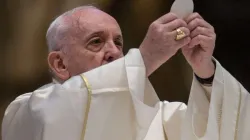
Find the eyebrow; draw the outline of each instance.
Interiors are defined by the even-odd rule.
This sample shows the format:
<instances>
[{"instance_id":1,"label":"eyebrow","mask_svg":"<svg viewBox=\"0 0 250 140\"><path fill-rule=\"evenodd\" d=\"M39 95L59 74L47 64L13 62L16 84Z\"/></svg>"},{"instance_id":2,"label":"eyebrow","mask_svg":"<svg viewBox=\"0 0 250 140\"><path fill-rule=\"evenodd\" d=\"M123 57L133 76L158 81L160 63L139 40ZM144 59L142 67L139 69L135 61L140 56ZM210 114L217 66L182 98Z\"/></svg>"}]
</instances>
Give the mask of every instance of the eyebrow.
<instances>
[{"instance_id":1,"label":"eyebrow","mask_svg":"<svg viewBox=\"0 0 250 140\"><path fill-rule=\"evenodd\" d=\"M98 32L91 33L87 35L86 36L87 40L94 36L99 35L105 34L105 32L103 31L96 31Z\"/></svg>"},{"instance_id":2,"label":"eyebrow","mask_svg":"<svg viewBox=\"0 0 250 140\"><path fill-rule=\"evenodd\" d=\"M123 39L122 35L118 34L120 35L116 35L115 38L116 39L118 39L122 41Z\"/></svg>"},{"instance_id":3,"label":"eyebrow","mask_svg":"<svg viewBox=\"0 0 250 140\"><path fill-rule=\"evenodd\" d=\"M105 34L105 31L96 31L96 32L88 34L87 36L86 34L86 40L88 40L93 37L99 35L101 35ZM123 41L123 38L121 34L116 34L118 35L115 35L114 39L118 39Z\"/></svg>"}]
</instances>

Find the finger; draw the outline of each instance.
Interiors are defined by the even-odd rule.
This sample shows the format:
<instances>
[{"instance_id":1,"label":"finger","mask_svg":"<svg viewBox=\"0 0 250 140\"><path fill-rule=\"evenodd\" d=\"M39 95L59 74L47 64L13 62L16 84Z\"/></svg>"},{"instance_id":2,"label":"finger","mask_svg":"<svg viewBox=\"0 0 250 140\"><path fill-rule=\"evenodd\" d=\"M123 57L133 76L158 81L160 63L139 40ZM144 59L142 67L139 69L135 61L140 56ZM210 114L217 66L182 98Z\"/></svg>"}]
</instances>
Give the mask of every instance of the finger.
<instances>
[{"instance_id":1,"label":"finger","mask_svg":"<svg viewBox=\"0 0 250 140\"><path fill-rule=\"evenodd\" d=\"M213 30L213 27L208 23L204 20L199 18L195 18L195 19L188 23L188 27L190 31L192 31L197 27L199 26L202 27L208 28Z\"/></svg>"},{"instance_id":2,"label":"finger","mask_svg":"<svg viewBox=\"0 0 250 140\"><path fill-rule=\"evenodd\" d=\"M186 37L180 40L176 41L176 47L177 45L179 50L181 48L185 46L186 46L190 43L191 39L190 37Z\"/></svg>"},{"instance_id":3,"label":"finger","mask_svg":"<svg viewBox=\"0 0 250 140\"><path fill-rule=\"evenodd\" d=\"M186 18L185 19L186 22L188 23L195 19L196 18L204 19L197 13L194 13L192 14Z\"/></svg>"},{"instance_id":4,"label":"finger","mask_svg":"<svg viewBox=\"0 0 250 140\"><path fill-rule=\"evenodd\" d=\"M202 35L197 35L196 37L191 40L189 44L189 48L192 48L198 45L199 45L204 48L207 46L209 46L210 43L213 42L213 38L211 37L206 36Z\"/></svg>"},{"instance_id":5,"label":"finger","mask_svg":"<svg viewBox=\"0 0 250 140\"><path fill-rule=\"evenodd\" d=\"M191 32L190 37L193 38L197 36L198 35L202 35L206 36L211 37L215 34L213 30L203 27L199 27L201 26L197 27Z\"/></svg>"},{"instance_id":6,"label":"finger","mask_svg":"<svg viewBox=\"0 0 250 140\"><path fill-rule=\"evenodd\" d=\"M168 23L178 18L175 14L171 13L169 13L164 15L155 21L158 23L163 24L164 24Z\"/></svg>"},{"instance_id":7,"label":"finger","mask_svg":"<svg viewBox=\"0 0 250 140\"><path fill-rule=\"evenodd\" d=\"M187 24L184 20L180 19L176 19L166 24L164 24L164 26L166 30L171 32L172 31L177 29L178 28L183 27L187 27Z\"/></svg>"},{"instance_id":8,"label":"finger","mask_svg":"<svg viewBox=\"0 0 250 140\"><path fill-rule=\"evenodd\" d=\"M181 28L177 28L179 29L185 33L185 37L184 38L190 35L190 32L188 28L184 27L179 27ZM175 30L170 33L171 35L171 37L172 35L174 39L175 39L178 33L177 34L177 30ZM180 41L179 39L178 41Z\"/></svg>"}]
</instances>

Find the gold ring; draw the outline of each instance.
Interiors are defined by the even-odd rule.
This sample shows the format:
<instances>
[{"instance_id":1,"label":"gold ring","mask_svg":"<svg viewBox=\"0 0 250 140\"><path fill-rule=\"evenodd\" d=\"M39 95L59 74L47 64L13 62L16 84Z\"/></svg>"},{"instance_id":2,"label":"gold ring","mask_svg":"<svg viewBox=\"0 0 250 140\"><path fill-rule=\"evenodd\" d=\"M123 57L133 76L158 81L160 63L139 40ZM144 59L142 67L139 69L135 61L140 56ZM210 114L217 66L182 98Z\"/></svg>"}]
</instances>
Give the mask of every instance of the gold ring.
<instances>
[{"instance_id":1,"label":"gold ring","mask_svg":"<svg viewBox=\"0 0 250 140\"><path fill-rule=\"evenodd\" d=\"M183 39L186 35L185 32L184 32L180 29L178 29L176 30L177 34L175 40L179 40Z\"/></svg>"}]
</instances>

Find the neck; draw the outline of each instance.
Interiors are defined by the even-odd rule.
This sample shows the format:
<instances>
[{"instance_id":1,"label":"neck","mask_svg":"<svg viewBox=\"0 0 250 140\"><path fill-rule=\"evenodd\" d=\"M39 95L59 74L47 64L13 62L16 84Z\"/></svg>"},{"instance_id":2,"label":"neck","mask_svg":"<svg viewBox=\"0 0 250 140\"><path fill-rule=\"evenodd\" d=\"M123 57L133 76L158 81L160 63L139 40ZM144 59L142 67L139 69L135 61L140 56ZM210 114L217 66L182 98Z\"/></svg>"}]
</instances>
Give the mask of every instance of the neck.
<instances>
[{"instance_id":1,"label":"neck","mask_svg":"<svg viewBox=\"0 0 250 140\"><path fill-rule=\"evenodd\" d=\"M64 83L57 80L54 78L52 78L52 83L57 84L61 84Z\"/></svg>"}]
</instances>

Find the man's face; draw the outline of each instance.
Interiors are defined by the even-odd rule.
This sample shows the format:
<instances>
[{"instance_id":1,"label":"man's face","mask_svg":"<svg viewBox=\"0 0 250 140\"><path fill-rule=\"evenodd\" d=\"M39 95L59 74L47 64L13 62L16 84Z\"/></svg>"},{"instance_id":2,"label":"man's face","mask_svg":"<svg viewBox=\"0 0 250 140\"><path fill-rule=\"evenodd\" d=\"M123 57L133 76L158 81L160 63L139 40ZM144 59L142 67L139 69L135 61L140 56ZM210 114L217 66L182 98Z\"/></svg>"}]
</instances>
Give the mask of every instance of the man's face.
<instances>
[{"instance_id":1,"label":"man's face","mask_svg":"<svg viewBox=\"0 0 250 140\"><path fill-rule=\"evenodd\" d=\"M96 9L87 9L82 12L75 13L79 17L78 28L72 33L72 37L69 39L70 45L66 47L63 56L62 60L66 70L67 70L69 75L68 78L61 78L65 80L71 77L77 75L95 68L113 61L123 56L122 50L123 48L123 40L121 30L116 20L107 14L103 12ZM70 21L71 18L67 19L66 17L65 21Z\"/></svg>"}]
</instances>

